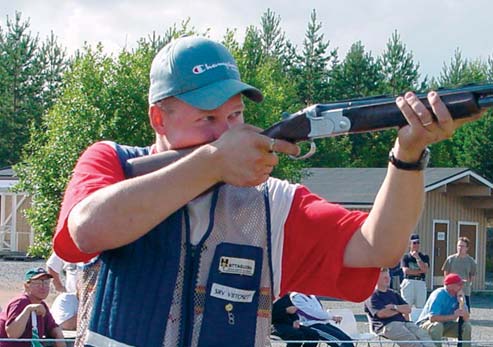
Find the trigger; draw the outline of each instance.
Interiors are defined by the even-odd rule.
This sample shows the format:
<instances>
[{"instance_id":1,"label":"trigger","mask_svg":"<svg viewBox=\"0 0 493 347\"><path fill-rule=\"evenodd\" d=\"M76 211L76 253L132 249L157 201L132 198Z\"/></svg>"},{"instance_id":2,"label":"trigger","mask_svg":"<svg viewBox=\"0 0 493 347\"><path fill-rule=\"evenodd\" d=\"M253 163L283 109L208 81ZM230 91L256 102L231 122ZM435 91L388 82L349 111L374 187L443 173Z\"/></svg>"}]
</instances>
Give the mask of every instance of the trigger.
<instances>
[{"instance_id":1,"label":"trigger","mask_svg":"<svg viewBox=\"0 0 493 347\"><path fill-rule=\"evenodd\" d=\"M310 158L316 151L316 145L314 141L310 141L310 150L306 153L302 155L295 156L289 155L290 158L296 160L301 160Z\"/></svg>"}]
</instances>

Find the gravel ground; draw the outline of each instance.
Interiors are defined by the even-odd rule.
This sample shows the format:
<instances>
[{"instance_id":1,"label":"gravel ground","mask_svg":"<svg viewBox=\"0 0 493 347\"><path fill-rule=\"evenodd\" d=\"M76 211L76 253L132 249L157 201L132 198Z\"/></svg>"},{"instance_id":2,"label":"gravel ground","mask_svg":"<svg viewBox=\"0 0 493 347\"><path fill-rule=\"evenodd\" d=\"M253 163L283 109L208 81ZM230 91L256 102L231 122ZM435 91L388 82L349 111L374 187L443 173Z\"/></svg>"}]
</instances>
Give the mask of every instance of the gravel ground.
<instances>
[{"instance_id":1,"label":"gravel ground","mask_svg":"<svg viewBox=\"0 0 493 347\"><path fill-rule=\"evenodd\" d=\"M472 299L472 306L471 321L473 328L473 340L478 341L489 341L489 343L480 344L476 346L493 346L493 293L483 293L479 294L473 294ZM35 267L44 267L45 264L43 260L33 261L5 261L0 259L0 306L3 308L11 297L22 291L22 285L24 273L29 269ZM364 313L362 303L354 303L336 300L324 300L324 305L328 308L348 308L352 310L356 318L359 332L367 332L368 328L367 319ZM50 304L54 297L54 291L47 300Z\"/></svg>"}]
</instances>

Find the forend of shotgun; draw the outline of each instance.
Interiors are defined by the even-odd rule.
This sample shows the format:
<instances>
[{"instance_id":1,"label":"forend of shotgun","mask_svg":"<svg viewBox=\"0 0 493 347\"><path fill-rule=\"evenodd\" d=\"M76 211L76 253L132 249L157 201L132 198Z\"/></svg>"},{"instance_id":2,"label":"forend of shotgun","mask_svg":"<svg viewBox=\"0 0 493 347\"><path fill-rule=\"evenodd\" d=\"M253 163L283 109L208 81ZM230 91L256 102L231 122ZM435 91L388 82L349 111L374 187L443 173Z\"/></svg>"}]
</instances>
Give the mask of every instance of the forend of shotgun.
<instances>
[{"instance_id":1,"label":"forend of shotgun","mask_svg":"<svg viewBox=\"0 0 493 347\"><path fill-rule=\"evenodd\" d=\"M408 123L395 103L396 96L378 96L338 101L324 104L315 104L292 114L284 114L281 120L263 131L262 134L274 138L294 142L311 141L312 145L309 155L313 154L316 148L314 139L354 133L369 132L404 126ZM483 109L493 107L493 84L472 84L456 88L444 89L437 89L438 93L454 119L469 117ZM194 148L168 151L143 157L131 159L126 162L125 173L127 177L134 177L149 173L166 166L192 152ZM433 113L426 94L417 94L418 97L428 109Z\"/></svg>"}]
</instances>

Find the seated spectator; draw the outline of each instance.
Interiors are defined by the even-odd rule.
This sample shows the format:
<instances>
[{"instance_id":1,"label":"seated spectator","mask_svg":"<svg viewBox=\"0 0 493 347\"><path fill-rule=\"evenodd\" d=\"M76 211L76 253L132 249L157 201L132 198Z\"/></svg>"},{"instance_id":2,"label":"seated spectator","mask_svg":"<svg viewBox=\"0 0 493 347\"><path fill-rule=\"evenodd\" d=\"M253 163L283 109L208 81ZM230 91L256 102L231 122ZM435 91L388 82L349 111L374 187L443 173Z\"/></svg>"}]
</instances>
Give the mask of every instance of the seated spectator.
<instances>
[{"instance_id":1,"label":"seated spectator","mask_svg":"<svg viewBox=\"0 0 493 347\"><path fill-rule=\"evenodd\" d=\"M77 264L69 263L64 261L53 252L46 263L47 271L53 278L53 283L56 290L61 293L61 294L56 297L51 307L51 312L57 324L64 330L76 330L78 305L77 290ZM65 272L65 284L62 282L61 277L62 272Z\"/></svg>"},{"instance_id":2,"label":"seated spectator","mask_svg":"<svg viewBox=\"0 0 493 347\"><path fill-rule=\"evenodd\" d=\"M443 336L458 338L459 318L462 317L462 341L471 341L471 325L469 321L469 314L467 306L460 307L458 297L462 295L463 280L459 275L452 273L446 276L444 280L444 286L435 290L431 293L417 322L419 326L428 331L433 340L440 341ZM470 342L463 342L462 347L471 347ZM436 346L441 347L441 343L437 342Z\"/></svg>"},{"instance_id":3,"label":"seated spectator","mask_svg":"<svg viewBox=\"0 0 493 347\"><path fill-rule=\"evenodd\" d=\"M324 309L322 304L315 295L307 295L291 291L290 296L292 302L297 309L297 313L300 319L300 324L303 326L308 327L314 330L318 333L320 340L327 341L328 346L336 347L340 346L345 347L353 347L354 345L349 342L340 343L339 341L351 341L352 339L340 329L329 323L330 320L340 324L342 317L333 315Z\"/></svg>"},{"instance_id":4,"label":"seated spectator","mask_svg":"<svg viewBox=\"0 0 493 347\"><path fill-rule=\"evenodd\" d=\"M31 319L31 313L35 311L37 318L37 325L38 337L45 338L64 339L61 328L55 322L46 304L43 300L48 296L51 277L43 268L34 268L25 273L24 293L10 301L7 305L4 311L0 313L0 338L27 339L32 338L32 331L33 327ZM0 342L0 347L30 347L32 342ZM67 347L64 341L54 343L56 347Z\"/></svg>"},{"instance_id":5,"label":"seated spectator","mask_svg":"<svg viewBox=\"0 0 493 347\"><path fill-rule=\"evenodd\" d=\"M383 268L380 273L374 293L364 302L364 310L369 315L374 332L396 342L399 346L414 347L435 347L434 343L430 342L431 338L426 331L420 328L408 320L411 308L397 292L390 288L390 277L388 269ZM415 343L407 342L398 342L401 341L416 341Z\"/></svg>"},{"instance_id":6,"label":"seated spectator","mask_svg":"<svg viewBox=\"0 0 493 347\"><path fill-rule=\"evenodd\" d=\"M272 312L272 333L287 341L316 341L320 338L317 333L311 329L300 325L299 317L296 313L297 309L293 304L288 293L273 303ZM318 343L288 343L286 347L316 347Z\"/></svg>"}]
</instances>

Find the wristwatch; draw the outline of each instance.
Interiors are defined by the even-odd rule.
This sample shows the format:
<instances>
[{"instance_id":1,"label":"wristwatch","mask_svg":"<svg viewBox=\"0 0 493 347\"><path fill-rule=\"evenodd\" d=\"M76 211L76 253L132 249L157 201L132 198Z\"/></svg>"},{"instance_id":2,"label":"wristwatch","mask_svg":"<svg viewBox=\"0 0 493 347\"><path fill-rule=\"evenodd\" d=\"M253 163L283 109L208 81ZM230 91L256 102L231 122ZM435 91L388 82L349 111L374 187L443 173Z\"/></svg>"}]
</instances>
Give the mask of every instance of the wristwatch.
<instances>
[{"instance_id":1,"label":"wristwatch","mask_svg":"<svg viewBox=\"0 0 493 347\"><path fill-rule=\"evenodd\" d=\"M404 170L413 171L420 171L424 170L427 166L430 158L430 150L427 148L424 149L418 161L414 162L406 162L402 161L395 157L393 152L393 148L389 153L389 160L396 168Z\"/></svg>"}]
</instances>

